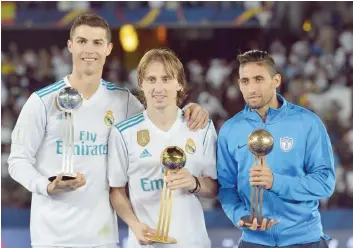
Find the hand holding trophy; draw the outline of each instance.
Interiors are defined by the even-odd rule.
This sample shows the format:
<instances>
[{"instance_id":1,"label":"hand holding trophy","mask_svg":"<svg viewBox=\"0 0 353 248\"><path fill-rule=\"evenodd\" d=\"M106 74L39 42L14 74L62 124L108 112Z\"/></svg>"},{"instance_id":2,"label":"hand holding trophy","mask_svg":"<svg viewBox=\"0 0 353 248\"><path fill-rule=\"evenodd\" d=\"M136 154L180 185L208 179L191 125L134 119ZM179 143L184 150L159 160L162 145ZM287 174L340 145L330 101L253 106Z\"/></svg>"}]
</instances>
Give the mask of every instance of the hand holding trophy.
<instances>
[{"instance_id":1,"label":"hand holding trophy","mask_svg":"<svg viewBox=\"0 0 353 248\"><path fill-rule=\"evenodd\" d=\"M164 179L161 202L160 203L160 211L157 230L157 234L153 236L146 236L146 240L147 239L156 243L174 244L177 243L177 240L169 236L169 230L171 219L172 206L173 200L174 190L168 188ZM176 172L184 167L186 162L186 156L183 150L176 146L172 146L165 148L161 155L161 162L164 167L164 178L170 173Z\"/></svg>"},{"instance_id":2,"label":"hand holding trophy","mask_svg":"<svg viewBox=\"0 0 353 248\"><path fill-rule=\"evenodd\" d=\"M272 226L276 224L272 219L269 223L265 223L265 228L263 222L264 218L262 214L264 188L264 186L252 186L251 194L250 209L250 215L240 219L243 221L245 227L256 230L261 228L263 230ZM268 131L261 129L253 131L248 138L248 147L251 152L255 155L254 162L253 166L265 166L266 155L272 151L274 143L272 135ZM254 219L256 219L256 225L254 228Z\"/></svg>"},{"instance_id":3,"label":"hand holding trophy","mask_svg":"<svg viewBox=\"0 0 353 248\"><path fill-rule=\"evenodd\" d=\"M74 111L80 107L82 103L82 97L80 93L75 89L71 87L64 87L58 94L56 98L56 104L59 110L63 111L64 119L63 149L62 171L62 175L61 180L65 181L70 180L76 179L76 175L74 172L73 157L74 159ZM53 182L57 176L50 176L49 181Z\"/></svg>"}]
</instances>

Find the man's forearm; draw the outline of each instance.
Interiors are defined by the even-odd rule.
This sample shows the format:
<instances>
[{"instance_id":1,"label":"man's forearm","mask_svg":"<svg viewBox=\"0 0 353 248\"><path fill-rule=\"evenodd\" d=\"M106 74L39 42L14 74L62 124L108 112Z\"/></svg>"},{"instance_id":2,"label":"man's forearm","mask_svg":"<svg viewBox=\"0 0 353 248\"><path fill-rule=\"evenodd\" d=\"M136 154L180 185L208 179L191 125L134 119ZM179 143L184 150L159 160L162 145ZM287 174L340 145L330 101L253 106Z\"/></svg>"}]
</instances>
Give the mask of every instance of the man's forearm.
<instances>
[{"instance_id":1,"label":"man's forearm","mask_svg":"<svg viewBox=\"0 0 353 248\"><path fill-rule=\"evenodd\" d=\"M48 196L47 187L50 182L49 180L38 172L36 168L25 159L21 159L12 154L9 160L9 173L12 178L23 186L28 190L33 193Z\"/></svg>"},{"instance_id":2,"label":"man's forearm","mask_svg":"<svg viewBox=\"0 0 353 248\"><path fill-rule=\"evenodd\" d=\"M110 200L113 207L121 219L130 227L139 222L133 210L131 203L126 194L125 187L120 187L122 188L111 188L110 196Z\"/></svg>"},{"instance_id":3,"label":"man's forearm","mask_svg":"<svg viewBox=\"0 0 353 248\"><path fill-rule=\"evenodd\" d=\"M305 201L318 200L323 198L327 198L333 193L335 185L335 179L333 174L330 170L326 169L317 172L300 177L295 177L273 173L274 179L273 184L271 190L283 199L290 200L301 201Z\"/></svg>"},{"instance_id":4,"label":"man's forearm","mask_svg":"<svg viewBox=\"0 0 353 248\"><path fill-rule=\"evenodd\" d=\"M207 198L213 198L217 196L218 192L218 184L217 180L215 180L209 177L198 177L198 179L200 183L200 190L198 193L199 196Z\"/></svg>"},{"instance_id":5,"label":"man's forearm","mask_svg":"<svg viewBox=\"0 0 353 248\"><path fill-rule=\"evenodd\" d=\"M249 211L247 210L245 205L242 202L239 197L237 190L234 188L224 188L220 187L218 197L221 203L223 209L228 218L233 222L233 224L239 228L237 225L238 221L243 217L249 215Z\"/></svg>"}]
</instances>

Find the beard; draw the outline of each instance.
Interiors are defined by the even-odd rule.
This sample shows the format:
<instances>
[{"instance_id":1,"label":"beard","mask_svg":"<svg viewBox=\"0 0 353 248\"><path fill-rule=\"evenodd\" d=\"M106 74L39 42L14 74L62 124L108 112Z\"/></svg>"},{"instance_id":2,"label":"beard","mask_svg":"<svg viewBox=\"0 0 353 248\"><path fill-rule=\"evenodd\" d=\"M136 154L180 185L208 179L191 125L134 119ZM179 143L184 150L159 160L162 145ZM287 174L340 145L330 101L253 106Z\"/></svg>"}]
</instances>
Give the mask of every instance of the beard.
<instances>
[{"instance_id":1,"label":"beard","mask_svg":"<svg viewBox=\"0 0 353 248\"><path fill-rule=\"evenodd\" d=\"M262 108L269 104L272 100L273 96L271 96L267 101L264 99L263 99L258 103L254 103L256 104L248 102L246 103L249 105L250 109L257 110Z\"/></svg>"},{"instance_id":2,"label":"beard","mask_svg":"<svg viewBox=\"0 0 353 248\"><path fill-rule=\"evenodd\" d=\"M266 105L261 103L257 104L249 104L248 102L249 107L254 110L260 109L264 107Z\"/></svg>"}]
</instances>

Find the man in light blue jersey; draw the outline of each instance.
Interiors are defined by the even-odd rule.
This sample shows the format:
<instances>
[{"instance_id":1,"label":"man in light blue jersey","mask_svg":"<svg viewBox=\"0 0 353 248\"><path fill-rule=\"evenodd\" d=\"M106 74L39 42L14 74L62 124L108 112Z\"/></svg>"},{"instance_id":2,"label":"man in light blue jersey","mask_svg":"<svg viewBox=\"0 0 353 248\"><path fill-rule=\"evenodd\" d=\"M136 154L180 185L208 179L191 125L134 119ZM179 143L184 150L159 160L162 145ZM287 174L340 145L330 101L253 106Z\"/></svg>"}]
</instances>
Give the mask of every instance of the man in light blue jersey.
<instances>
[{"instance_id":1,"label":"man in light blue jersey","mask_svg":"<svg viewBox=\"0 0 353 248\"><path fill-rule=\"evenodd\" d=\"M31 245L35 248L72 248L76 247L87 248L116 248L118 241L118 230L116 216L109 200L109 186L107 182L107 171L108 139L111 127L144 110L142 104L127 89L119 87L102 79L102 73L106 58L112 52L111 33L108 23L102 18L93 14L84 14L76 19L70 31L70 38L67 43L68 49L72 55L73 67L72 73L56 83L39 90L31 95L21 111L12 136L11 152L8 162L11 177L32 192L31 218L30 223ZM63 157L63 114L57 107L55 101L57 95L60 90L70 85L83 95L82 105L75 113L74 146L75 154L73 162L75 171L77 175L76 179L68 181L62 180L61 175L51 183L48 178L61 172L61 164ZM192 129L199 129L201 125L206 126L208 122L208 114L199 105L193 105L185 110L187 117L194 122L187 126Z\"/></svg>"},{"instance_id":2,"label":"man in light blue jersey","mask_svg":"<svg viewBox=\"0 0 353 248\"><path fill-rule=\"evenodd\" d=\"M275 92L281 82L281 77L276 71L274 61L267 52L253 50L239 56L239 86L247 106L243 110L225 123L220 130L217 148L217 163L219 186L219 199L226 214L233 224L243 231L240 247L327 247L325 240L330 238L324 234L318 207L320 199L327 198L334 192L335 180L332 146L324 125L320 119L313 112L288 102L280 95ZM266 156L266 164L262 166L252 166L254 162L254 156L247 147L248 135L256 129L264 129L271 133L274 139L273 151ZM263 222L257 223L256 217L250 227L245 226L242 217L248 216L250 212L251 186L261 186L265 188L263 203Z\"/></svg>"}]
</instances>

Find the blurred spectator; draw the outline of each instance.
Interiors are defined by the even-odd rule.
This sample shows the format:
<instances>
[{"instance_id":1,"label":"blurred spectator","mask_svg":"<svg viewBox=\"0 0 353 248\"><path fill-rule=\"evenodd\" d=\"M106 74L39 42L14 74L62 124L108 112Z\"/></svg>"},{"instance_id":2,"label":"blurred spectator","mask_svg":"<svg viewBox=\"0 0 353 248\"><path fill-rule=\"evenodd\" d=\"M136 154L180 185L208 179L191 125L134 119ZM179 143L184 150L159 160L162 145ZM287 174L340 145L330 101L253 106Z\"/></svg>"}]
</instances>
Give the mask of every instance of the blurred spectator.
<instances>
[{"instance_id":1,"label":"blurred spectator","mask_svg":"<svg viewBox=\"0 0 353 248\"><path fill-rule=\"evenodd\" d=\"M267 45L255 39L247 41L246 47L253 49L259 48L266 49L272 54L277 66L277 71L282 75L282 85L278 92L282 94L290 101L310 109L319 115L326 126L331 139L335 155L335 163L337 183L334 195L329 199L321 201L322 208L353 207L353 57L353 33L348 24L353 21L352 13L353 4L345 2L330 3L278 2L273 13L278 23L288 23L289 29L284 34L298 34L298 38L292 40L270 35ZM32 92L62 78L72 71L71 56L67 49L53 44L50 50L42 49L38 50L30 49L20 52L15 43L11 43L1 54L2 81L1 90L2 104L1 129L2 152L1 157L2 179L2 204L13 207L25 207L30 205L30 194L21 186L13 181L8 175L6 160L10 151L11 133L21 109ZM221 57L203 61L201 55L184 63L189 88L187 101L199 103L208 110L218 131L226 120L243 109L244 103L237 84L237 68L234 62L229 63ZM246 3L238 2L231 3L211 2L113 2L104 4L74 3L60 3L60 9L83 8L123 7L131 9L142 7L175 9L179 7L208 6L224 8L235 5L242 5L250 8L262 6L261 2ZM106 63L104 79L128 88L134 93L138 88L136 67L128 70L124 66L124 61L112 55ZM35 2L17 2L19 8L56 8L57 2L42 4ZM301 33L304 17L312 21L312 30L307 33ZM205 208L215 207L215 201L207 200L202 202ZM341 17L335 19L335 15Z\"/></svg>"},{"instance_id":2,"label":"blurred spectator","mask_svg":"<svg viewBox=\"0 0 353 248\"><path fill-rule=\"evenodd\" d=\"M58 1L57 4L57 8L59 11L63 11L80 10L88 10L90 7L90 2L88 1Z\"/></svg>"}]
</instances>

